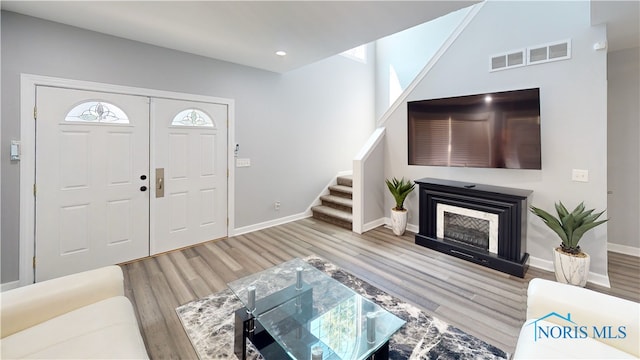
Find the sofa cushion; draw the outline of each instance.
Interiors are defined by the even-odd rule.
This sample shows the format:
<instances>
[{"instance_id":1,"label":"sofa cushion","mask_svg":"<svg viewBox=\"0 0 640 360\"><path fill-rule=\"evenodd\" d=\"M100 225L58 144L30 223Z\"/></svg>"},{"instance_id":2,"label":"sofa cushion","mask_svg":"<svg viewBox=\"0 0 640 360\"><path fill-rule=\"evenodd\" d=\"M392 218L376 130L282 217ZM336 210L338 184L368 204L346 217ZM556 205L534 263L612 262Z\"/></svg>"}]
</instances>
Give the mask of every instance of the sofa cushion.
<instances>
[{"instance_id":1,"label":"sofa cushion","mask_svg":"<svg viewBox=\"0 0 640 360\"><path fill-rule=\"evenodd\" d=\"M3 292L0 313L2 325L1 330L2 338L79 308L111 297L124 295L123 278L122 270L118 265L113 265L40 282Z\"/></svg>"},{"instance_id":2,"label":"sofa cushion","mask_svg":"<svg viewBox=\"0 0 640 360\"><path fill-rule=\"evenodd\" d=\"M128 299L123 296L116 296L95 303L54 318L4 338L1 342L1 358L20 359L18 358L65 359L75 358L90 359L122 358L133 359L144 359L148 358L132 306Z\"/></svg>"},{"instance_id":3,"label":"sofa cushion","mask_svg":"<svg viewBox=\"0 0 640 360\"><path fill-rule=\"evenodd\" d=\"M578 338L550 338L542 337L535 339L533 324L537 319L533 319L526 322L521 329L513 359L562 359L568 357L574 359L637 359L636 357L590 337ZM543 327L549 326L551 327L558 325L544 320L537 320L537 325Z\"/></svg>"},{"instance_id":4,"label":"sofa cushion","mask_svg":"<svg viewBox=\"0 0 640 360\"><path fill-rule=\"evenodd\" d=\"M613 327L611 335L617 335L617 328L623 325L626 336L622 339L615 336L600 338L598 341L640 358L640 304L635 302L612 296L581 287L535 278L530 281L527 294L527 319L533 319L545 317L553 312L565 316L570 313L572 319L580 325L602 329L608 327ZM558 325L566 325L565 320L560 317L553 316L545 318L549 321Z\"/></svg>"}]
</instances>

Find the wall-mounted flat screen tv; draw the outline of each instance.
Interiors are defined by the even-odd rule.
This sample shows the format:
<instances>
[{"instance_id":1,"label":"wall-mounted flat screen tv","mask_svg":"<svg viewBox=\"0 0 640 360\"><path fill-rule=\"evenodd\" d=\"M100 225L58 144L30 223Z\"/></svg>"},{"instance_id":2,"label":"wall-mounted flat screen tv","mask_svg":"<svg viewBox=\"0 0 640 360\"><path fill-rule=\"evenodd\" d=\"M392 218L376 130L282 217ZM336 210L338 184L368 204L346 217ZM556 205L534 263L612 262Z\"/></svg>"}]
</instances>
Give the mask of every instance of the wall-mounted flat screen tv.
<instances>
[{"instance_id":1,"label":"wall-mounted flat screen tv","mask_svg":"<svg viewBox=\"0 0 640 360\"><path fill-rule=\"evenodd\" d=\"M409 165L494 168L525 169L541 169L540 104L539 88L528 89L408 102L408 150Z\"/></svg>"}]
</instances>

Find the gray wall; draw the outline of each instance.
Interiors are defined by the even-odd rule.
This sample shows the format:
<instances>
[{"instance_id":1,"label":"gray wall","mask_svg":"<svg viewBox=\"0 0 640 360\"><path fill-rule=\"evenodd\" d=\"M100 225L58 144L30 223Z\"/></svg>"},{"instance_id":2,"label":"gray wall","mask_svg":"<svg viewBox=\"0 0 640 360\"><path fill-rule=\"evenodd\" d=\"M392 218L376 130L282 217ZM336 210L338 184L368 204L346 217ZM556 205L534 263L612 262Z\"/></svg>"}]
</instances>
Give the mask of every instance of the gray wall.
<instances>
[{"instance_id":1,"label":"gray wall","mask_svg":"<svg viewBox=\"0 0 640 360\"><path fill-rule=\"evenodd\" d=\"M236 138L230 140L240 144L239 157L251 158L252 167L236 169L235 190L235 226L243 227L304 212L326 184L340 171L351 170L351 161L374 127L373 101L374 69L372 63L365 64L338 56L307 66L283 75L188 54L96 33L8 12L2 12L1 26L2 118L1 168L2 174L2 238L1 242L2 264L2 283L18 280L19 216L19 162L10 162L8 152L10 139L20 139L19 95L20 74L25 73L235 99L236 110L235 124ZM282 205L279 211L274 210L273 204L277 199Z\"/></svg>"},{"instance_id":2,"label":"gray wall","mask_svg":"<svg viewBox=\"0 0 640 360\"><path fill-rule=\"evenodd\" d=\"M591 27L589 2L487 2L470 24L408 97L407 101L506 90L540 87L541 94L542 170L519 170L407 166L407 139L406 104L401 105L387 120L385 177L404 176L414 179L430 177L527 189L533 190L532 204L551 210L555 201L561 200L571 208L583 200L590 208L603 209L607 208L607 108L606 51L593 51L593 43L607 39L604 27ZM572 59L530 66L489 73L489 59L491 55L566 39L572 39ZM531 256L548 265L552 260L552 249L561 242L539 219L528 216L527 250ZM582 248L592 256L591 272L606 278L607 270L607 228L606 224L586 234L581 243ZM408 197L409 224L418 225L418 210L417 191ZM571 169L588 169L590 182L580 183L571 181ZM392 207L392 197L387 194L385 208Z\"/></svg>"},{"instance_id":3,"label":"gray wall","mask_svg":"<svg viewBox=\"0 0 640 360\"><path fill-rule=\"evenodd\" d=\"M608 229L608 243L636 248L640 248L640 108L640 47L608 53L608 188L610 192L608 199L608 216L610 217Z\"/></svg>"}]
</instances>

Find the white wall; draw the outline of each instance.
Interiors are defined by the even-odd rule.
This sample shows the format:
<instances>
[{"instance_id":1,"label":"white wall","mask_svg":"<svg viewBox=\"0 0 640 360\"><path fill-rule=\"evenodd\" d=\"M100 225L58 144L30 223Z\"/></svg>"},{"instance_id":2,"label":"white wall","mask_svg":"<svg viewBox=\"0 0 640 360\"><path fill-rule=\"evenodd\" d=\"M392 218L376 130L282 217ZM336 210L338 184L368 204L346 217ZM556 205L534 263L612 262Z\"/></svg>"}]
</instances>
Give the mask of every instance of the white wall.
<instances>
[{"instance_id":1,"label":"white wall","mask_svg":"<svg viewBox=\"0 0 640 360\"><path fill-rule=\"evenodd\" d=\"M392 66L397 75L397 79L402 90L406 89L453 31L472 8L468 7L443 16L428 22L378 40L376 42L376 118L380 118L390 106L390 69Z\"/></svg>"},{"instance_id":2,"label":"white wall","mask_svg":"<svg viewBox=\"0 0 640 360\"><path fill-rule=\"evenodd\" d=\"M610 192L608 199L608 215L610 219L608 229L608 238L610 249L628 251L640 255L640 198L640 47L613 52L608 54L608 188ZM616 247L617 245L634 248L634 250Z\"/></svg>"},{"instance_id":3,"label":"white wall","mask_svg":"<svg viewBox=\"0 0 640 360\"><path fill-rule=\"evenodd\" d=\"M470 24L408 97L408 101L487 92L540 87L541 93L542 170L483 169L407 166L407 122L406 103L401 105L386 122L387 134L386 138L385 177L403 176L413 179L430 177L534 190L532 204L551 210L555 201L561 200L571 208L583 200L590 208L605 209L607 205L607 107L606 52L597 52L592 49L593 43L607 39L604 27L590 27L589 2L491 2L486 3ZM488 72L490 56L508 51L567 39L572 40L572 59L496 72ZM548 266L552 260L552 249L561 242L539 219L528 216L527 250L533 258ZM605 224L586 234L581 243L582 248L592 256L591 271L604 283L608 283L606 246L607 228ZM416 190L408 198L409 224L418 225L418 203ZM573 168L589 170L589 183L571 182L571 172ZM392 206L391 196L387 194L387 208Z\"/></svg>"},{"instance_id":4,"label":"white wall","mask_svg":"<svg viewBox=\"0 0 640 360\"><path fill-rule=\"evenodd\" d=\"M365 64L338 56L307 66L283 75L170 50L7 12L2 12L1 52L2 56L2 137L1 141L2 199L2 283L18 279L19 210L19 162L10 162L8 152L10 139L20 139L19 86L20 73L24 73L221 97L235 99L235 139L229 139L240 144L239 156L251 159L252 167L236 169L235 227L248 226L302 213L337 172L351 169L351 161L373 129L375 121L373 114L373 63ZM274 210L273 204L277 199L282 205L279 211Z\"/></svg>"}]
</instances>

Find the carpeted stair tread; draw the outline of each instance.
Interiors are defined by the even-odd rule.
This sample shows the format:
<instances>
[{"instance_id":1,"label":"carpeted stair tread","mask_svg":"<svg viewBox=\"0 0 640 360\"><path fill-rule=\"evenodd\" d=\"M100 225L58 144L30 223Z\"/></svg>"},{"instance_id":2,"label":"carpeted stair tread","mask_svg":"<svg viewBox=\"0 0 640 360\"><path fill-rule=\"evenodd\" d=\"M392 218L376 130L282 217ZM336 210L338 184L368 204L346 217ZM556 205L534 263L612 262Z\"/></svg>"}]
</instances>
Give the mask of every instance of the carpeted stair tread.
<instances>
[{"instance_id":1,"label":"carpeted stair tread","mask_svg":"<svg viewBox=\"0 0 640 360\"><path fill-rule=\"evenodd\" d=\"M353 180L351 175L348 175L344 176L339 176L337 179L337 184L349 187L352 187Z\"/></svg>"},{"instance_id":2,"label":"carpeted stair tread","mask_svg":"<svg viewBox=\"0 0 640 360\"><path fill-rule=\"evenodd\" d=\"M320 199L323 203L330 203L338 205L345 207L352 208L353 202L353 200L349 198L342 197L333 195L324 195L320 197Z\"/></svg>"},{"instance_id":3,"label":"carpeted stair tread","mask_svg":"<svg viewBox=\"0 0 640 360\"><path fill-rule=\"evenodd\" d=\"M329 186L329 194L320 196L321 204L312 208L313 218L352 230L353 216L352 214L353 200L352 176L347 176L339 176L337 179L337 184Z\"/></svg>"},{"instance_id":4,"label":"carpeted stair tread","mask_svg":"<svg viewBox=\"0 0 640 360\"><path fill-rule=\"evenodd\" d=\"M318 206L314 206L312 209L314 213L316 212L320 214L327 215L345 221L352 222L354 216L350 213L343 211L328 206L322 205Z\"/></svg>"},{"instance_id":5,"label":"carpeted stair tread","mask_svg":"<svg viewBox=\"0 0 640 360\"><path fill-rule=\"evenodd\" d=\"M351 195L352 195L353 191L353 188L348 186L342 185L332 185L330 186L329 187L329 191L330 190L346 194Z\"/></svg>"}]
</instances>

